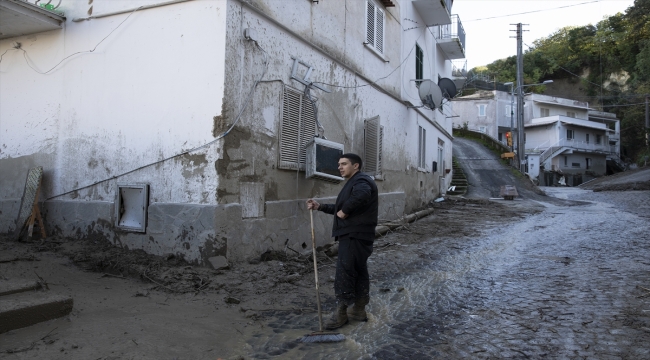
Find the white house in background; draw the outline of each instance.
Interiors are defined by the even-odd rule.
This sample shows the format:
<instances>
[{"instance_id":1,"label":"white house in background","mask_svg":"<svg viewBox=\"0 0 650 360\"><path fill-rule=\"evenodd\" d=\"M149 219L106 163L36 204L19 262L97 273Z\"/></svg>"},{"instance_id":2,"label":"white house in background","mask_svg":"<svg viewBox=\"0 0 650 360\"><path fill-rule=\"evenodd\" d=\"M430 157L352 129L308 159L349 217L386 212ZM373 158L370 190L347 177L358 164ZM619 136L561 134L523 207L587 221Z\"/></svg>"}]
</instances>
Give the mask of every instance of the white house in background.
<instances>
[{"instance_id":1,"label":"white house in background","mask_svg":"<svg viewBox=\"0 0 650 360\"><path fill-rule=\"evenodd\" d=\"M484 133L500 141L505 144L507 143L506 134L511 131L511 126L516 127L516 121L512 122L511 110L512 98L509 93L495 90L480 90L474 94L455 98L452 101L454 114L458 116L453 119L454 127L463 127L467 125L468 129Z\"/></svg>"},{"instance_id":2,"label":"white house in background","mask_svg":"<svg viewBox=\"0 0 650 360\"><path fill-rule=\"evenodd\" d=\"M556 171L566 175L569 184L576 185L592 177L605 175L608 171L620 171L620 125L614 114L591 110L586 102L536 94L527 94L524 99L525 152L528 160L527 167L530 177L539 177L541 184L550 183L544 180L543 172ZM498 91L486 91L482 90L475 94L457 98L452 101L454 112L460 116L454 119L454 126L461 127L466 123L469 129L485 133L506 144L506 133L510 131L511 121L511 112L513 101L509 93ZM516 131L516 118L513 124Z\"/></svg>"},{"instance_id":3,"label":"white house in background","mask_svg":"<svg viewBox=\"0 0 650 360\"><path fill-rule=\"evenodd\" d=\"M201 265L248 259L270 249L307 249L310 236L305 200L312 197L333 199L342 185L305 176L307 144L317 135L365 157L365 171L375 176L380 192L380 219L392 219L428 203L448 187L451 177L444 168L451 168L452 113L446 106L432 110L421 106L416 79L451 78L453 60L463 59L465 34L458 16L451 14L452 0L369 0L341 1L273 0L180 0L84 1L62 0L59 7L20 0L0 0L0 205L0 233L14 231L27 170L38 165L45 169L40 196L49 234L80 238L100 236L119 246L160 254L174 253ZM329 242L331 217L315 214L318 242Z\"/></svg>"}]
</instances>

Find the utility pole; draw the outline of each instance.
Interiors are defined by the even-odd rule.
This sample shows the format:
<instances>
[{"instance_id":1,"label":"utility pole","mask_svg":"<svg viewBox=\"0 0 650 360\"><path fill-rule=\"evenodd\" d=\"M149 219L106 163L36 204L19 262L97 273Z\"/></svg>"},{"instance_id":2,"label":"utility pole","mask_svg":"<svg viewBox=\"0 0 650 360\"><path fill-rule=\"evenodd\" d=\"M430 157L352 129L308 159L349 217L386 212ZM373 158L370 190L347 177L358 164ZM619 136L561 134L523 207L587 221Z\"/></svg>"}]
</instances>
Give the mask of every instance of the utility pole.
<instances>
[{"instance_id":1,"label":"utility pole","mask_svg":"<svg viewBox=\"0 0 650 360\"><path fill-rule=\"evenodd\" d=\"M649 144L650 128L650 108L649 104L650 100L650 95L646 93L645 102L645 116L646 136L646 146L650 145Z\"/></svg>"},{"instance_id":2,"label":"utility pole","mask_svg":"<svg viewBox=\"0 0 650 360\"><path fill-rule=\"evenodd\" d=\"M517 25L516 33L517 45L517 86L518 90L517 97L517 155L520 171L525 174L525 151L524 128L523 110L524 108L523 87L524 83L523 74L523 53L522 49L523 45L523 23L518 23L510 25Z\"/></svg>"}]
</instances>

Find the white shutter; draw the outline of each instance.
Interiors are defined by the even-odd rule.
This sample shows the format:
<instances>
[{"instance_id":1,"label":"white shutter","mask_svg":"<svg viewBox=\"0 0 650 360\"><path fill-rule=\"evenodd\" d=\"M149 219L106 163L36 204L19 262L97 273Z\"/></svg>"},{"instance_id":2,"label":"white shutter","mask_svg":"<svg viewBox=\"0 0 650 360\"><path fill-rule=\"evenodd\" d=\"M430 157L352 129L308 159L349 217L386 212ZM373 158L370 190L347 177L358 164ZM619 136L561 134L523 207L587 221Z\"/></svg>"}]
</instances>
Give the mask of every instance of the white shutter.
<instances>
[{"instance_id":1,"label":"white shutter","mask_svg":"<svg viewBox=\"0 0 650 360\"><path fill-rule=\"evenodd\" d=\"M382 128L380 125L380 118L379 116L365 120L364 139L364 158L365 156L364 171L368 174L374 176L381 174L381 161L382 139Z\"/></svg>"},{"instance_id":2,"label":"white shutter","mask_svg":"<svg viewBox=\"0 0 650 360\"><path fill-rule=\"evenodd\" d=\"M376 31L374 48L381 53L383 53L384 26L384 14L381 9L377 8L376 19L376 24L375 29Z\"/></svg>"},{"instance_id":3,"label":"white shutter","mask_svg":"<svg viewBox=\"0 0 650 360\"><path fill-rule=\"evenodd\" d=\"M426 129L423 128L422 131L422 137L423 135L422 144L422 161L420 166L424 169L426 166Z\"/></svg>"},{"instance_id":4,"label":"white shutter","mask_svg":"<svg viewBox=\"0 0 650 360\"><path fill-rule=\"evenodd\" d=\"M286 86L285 85L282 106L282 117L280 126L279 141L279 159L278 168L294 170L299 169L304 170L305 166L305 146L317 133L314 109L309 99L301 92Z\"/></svg>"},{"instance_id":5,"label":"white shutter","mask_svg":"<svg viewBox=\"0 0 650 360\"><path fill-rule=\"evenodd\" d=\"M377 175L375 176L381 176L382 174L383 168L382 164L383 162L383 143L384 127L380 125L379 138L379 147L378 145L379 151L377 169Z\"/></svg>"},{"instance_id":6,"label":"white shutter","mask_svg":"<svg viewBox=\"0 0 650 360\"><path fill-rule=\"evenodd\" d=\"M370 0L367 3L367 41L369 45L375 46L375 14L376 12L374 4Z\"/></svg>"}]
</instances>

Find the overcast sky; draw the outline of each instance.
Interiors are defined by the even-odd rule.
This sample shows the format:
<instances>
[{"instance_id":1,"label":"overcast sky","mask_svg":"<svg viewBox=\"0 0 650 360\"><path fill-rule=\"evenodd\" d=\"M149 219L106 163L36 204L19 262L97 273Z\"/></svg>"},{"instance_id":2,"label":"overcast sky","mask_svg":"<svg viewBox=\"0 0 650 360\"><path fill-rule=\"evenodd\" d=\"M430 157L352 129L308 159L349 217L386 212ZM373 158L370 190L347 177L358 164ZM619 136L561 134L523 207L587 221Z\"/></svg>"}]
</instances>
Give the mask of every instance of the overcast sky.
<instances>
[{"instance_id":1,"label":"overcast sky","mask_svg":"<svg viewBox=\"0 0 650 360\"><path fill-rule=\"evenodd\" d=\"M468 63L468 70L476 66L486 65L498 59L516 55L516 39L509 37L515 35L516 26L510 24L522 23L527 25L523 36L524 52L527 48L525 44L531 45L534 40L547 36L565 26L579 26L597 23L605 17L619 12L624 13L627 8L633 5L634 0L471 0L455 0L452 9L452 14L458 14L466 33L466 59ZM503 16L513 14L520 15ZM519 13L532 12L528 14Z\"/></svg>"}]
</instances>

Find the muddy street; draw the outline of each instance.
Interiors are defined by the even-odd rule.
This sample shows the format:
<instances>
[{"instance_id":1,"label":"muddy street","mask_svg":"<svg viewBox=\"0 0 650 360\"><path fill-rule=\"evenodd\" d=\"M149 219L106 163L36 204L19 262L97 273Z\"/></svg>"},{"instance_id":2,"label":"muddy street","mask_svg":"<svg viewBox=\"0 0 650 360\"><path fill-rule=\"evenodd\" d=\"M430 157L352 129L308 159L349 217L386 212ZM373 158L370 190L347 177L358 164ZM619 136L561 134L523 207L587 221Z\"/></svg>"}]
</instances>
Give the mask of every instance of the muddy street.
<instances>
[{"instance_id":1,"label":"muddy street","mask_svg":"<svg viewBox=\"0 0 650 360\"><path fill-rule=\"evenodd\" d=\"M649 192L595 193L570 189L565 193L559 192L562 198L593 201L573 206L545 205L545 210L508 223L485 221L478 225L481 234L465 237L433 238L435 217L430 217L411 226L410 231L393 235L389 241L399 244L394 251L378 249L371 261L375 282L370 321L346 326L342 330L349 338L345 343L333 345L296 345L291 339L297 326L311 326L304 316L268 314L273 335L261 330L253 341L249 341L254 357L272 357L264 354L280 354L292 358L327 356L342 358L455 358L610 358L633 359L650 358L650 350L646 345L650 337L649 270L650 234L650 196ZM643 209L643 213L633 214L624 210L631 208Z\"/></svg>"},{"instance_id":2,"label":"muddy street","mask_svg":"<svg viewBox=\"0 0 650 360\"><path fill-rule=\"evenodd\" d=\"M310 256L289 250L283 253L267 253L261 260L219 271L184 266L175 259L134 260L129 268L126 255L110 256L95 248L95 259L77 243L45 247L40 243L28 244L3 241L3 254L35 254L35 259L17 256L15 261L0 263L3 279L37 273L50 283L50 288L70 293L75 299L75 310L66 317L0 335L0 350L6 359L189 359L340 358L345 359L430 358L437 355L443 358L650 358L647 342L650 338L650 220L650 191L596 192L574 188L546 188L564 202L500 201L449 199L435 205L433 214L379 238L369 262L371 277L371 299L368 323L352 322L339 330L348 338L341 344L303 344L296 340L318 327ZM326 313L334 307L332 284L334 272L332 249L319 252L321 291ZM148 264L140 277L134 264Z\"/></svg>"}]
</instances>

